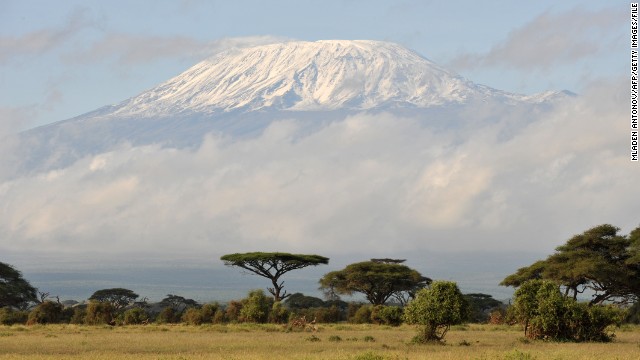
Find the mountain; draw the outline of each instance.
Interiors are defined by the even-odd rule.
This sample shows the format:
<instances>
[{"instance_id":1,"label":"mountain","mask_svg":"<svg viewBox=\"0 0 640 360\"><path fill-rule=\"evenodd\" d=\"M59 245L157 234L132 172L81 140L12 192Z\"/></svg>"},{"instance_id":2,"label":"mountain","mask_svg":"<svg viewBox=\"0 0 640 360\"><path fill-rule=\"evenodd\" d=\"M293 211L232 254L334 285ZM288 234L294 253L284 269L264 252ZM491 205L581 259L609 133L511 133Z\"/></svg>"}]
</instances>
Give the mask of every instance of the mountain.
<instances>
[{"instance_id":1,"label":"mountain","mask_svg":"<svg viewBox=\"0 0 640 360\"><path fill-rule=\"evenodd\" d=\"M469 107L490 104L501 106L523 106L542 108L569 95L564 92L549 92L528 96L505 92L474 83L397 44L387 42L359 40L351 41L288 42L226 51L197 64L183 73L148 91L115 105L107 106L72 119L33 129L21 134L31 145L22 156L28 160L28 169L48 169L68 164L83 156L105 151L119 143L138 145L160 143L166 146L197 146L206 133L217 132L236 137L257 135L274 120L295 118L310 128L362 111L371 113L388 112L404 116L419 116L433 125L448 126L466 120Z\"/></svg>"}]
</instances>

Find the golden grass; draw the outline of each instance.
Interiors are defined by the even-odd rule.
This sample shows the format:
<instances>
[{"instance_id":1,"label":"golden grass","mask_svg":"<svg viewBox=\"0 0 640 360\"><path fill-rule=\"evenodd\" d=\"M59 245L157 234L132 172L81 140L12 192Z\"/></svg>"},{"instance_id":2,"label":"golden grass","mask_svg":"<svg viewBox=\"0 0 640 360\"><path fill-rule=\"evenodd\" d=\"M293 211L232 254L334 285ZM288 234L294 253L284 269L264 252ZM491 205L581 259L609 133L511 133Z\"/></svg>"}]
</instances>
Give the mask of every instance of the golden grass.
<instances>
[{"instance_id":1,"label":"golden grass","mask_svg":"<svg viewBox=\"0 0 640 360\"><path fill-rule=\"evenodd\" d=\"M618 329L615 341L611 343L552 343L523 340L521 331L514 327L499 327L488 325L456 326L447 334L446 345L415 345L409 343L415 332L414 327L404 326L396 328L371 325L324 325L316 332L288 332L280 325L234 325L189 326L181 325L158 325L115 327L103 327L64 325L32 326L0 326L0 359L167 359L342 359L365 360L400 359L497 359L514 360L537 359L563 359L570 360L593 359L640 359L640 327L629 327Z\"/></svg>"}]
</instances>

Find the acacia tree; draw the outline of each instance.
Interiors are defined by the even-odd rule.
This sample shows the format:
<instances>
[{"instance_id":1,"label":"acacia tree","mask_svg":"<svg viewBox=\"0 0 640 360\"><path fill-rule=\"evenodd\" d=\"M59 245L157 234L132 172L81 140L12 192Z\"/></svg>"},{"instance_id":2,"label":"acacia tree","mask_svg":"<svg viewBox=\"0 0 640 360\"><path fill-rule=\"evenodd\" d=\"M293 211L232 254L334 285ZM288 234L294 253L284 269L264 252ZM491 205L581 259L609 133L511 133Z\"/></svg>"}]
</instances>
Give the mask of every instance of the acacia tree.
<instances>
[{"instance_id":1,"label":"acacia tree","mask_svg":"<svg viewBox=\"0 0 640 360\"><path fill-rule=\"evenodd\" d=\"M122 288L112 288L110 289L105 289L96 291L89 299L105 303L110 303L113 307L116 312L133 303L137 299L139 295L131 290Z\"/></svg>"},{"instance_id":2,"label":"acacia tree","mask_svg":"<svg viewBox=\"0 0 640 360\"><path fill-rule=\"evenodd\" d=\"M23 278L21 273L12 266L6 263L0 262L0 308L9 306L20 309L24 309L28 307L30 303L34 303L38 301L37 295L37 291L28 281Z\"/></svg>"},{"instance_id":3,"label":"acacia tree","mask_svg":"<svg viewBox=\"0 0 640 360\"><path fill-rule=\"evenodd\" d=\"M290 296L283 289L284 285L284 281L279 282L281 276L290 271L312 266L316 266L322 264L328 264L329 258L317 255L292 254L288 253L274 252L269 253L263 252L252 252L248 253L237 253L225 255L220 258L226 266L236 266L246 270L253 274L270 279L274 287L266 289L274 296L274 301L280 301Z\"/></svg>"},{"instance_id":4,"label":"acacia tree","mask_svg":"<svg viewBox=\"0 0 640 360\"><path fill-rule=\"evenodd\" d=\"M404 260L387 261L386 259L373 259L373 260L351 264L341 270L328 273L320 279L320 289L326 293L351 295L355 293L362 293L371 304L382 305L388 301L392 296L401 299L414 296L416 292L431 283L431 279L423 276L417 271L400 263Z\"/></svg>"},{"instance_id":5,"label":"acacia tree","mask_svg":"<svg viewBox=\"0 0 640 360\"><path fill-rule=\"evenodd\" d=\"M640 247L637 239L640 228L635 229L628 237L618 234L620 229L608 224L604 224L590 229L581 234L575 235L563 245L556 248L556 252L545 259L538 261L527 267L521 268L515 273L506 277L500 285L517 287L529 280L542 279L551 281L563 287L564 296L576 299L578 295L586 290L590 290L593 294L590 304L601 304L606 301L625 303L637 299L640 294L640 257L637 252Z\"/></svg>"}]
</instances>

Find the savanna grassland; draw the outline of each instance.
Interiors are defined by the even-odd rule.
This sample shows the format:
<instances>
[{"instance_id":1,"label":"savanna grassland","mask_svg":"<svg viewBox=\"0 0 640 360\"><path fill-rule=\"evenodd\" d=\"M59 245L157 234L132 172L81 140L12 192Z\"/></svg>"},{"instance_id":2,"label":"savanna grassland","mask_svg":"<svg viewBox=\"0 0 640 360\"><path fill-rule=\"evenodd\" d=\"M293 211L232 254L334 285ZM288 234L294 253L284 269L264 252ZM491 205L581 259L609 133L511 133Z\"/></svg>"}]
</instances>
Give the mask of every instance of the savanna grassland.
<instances>
[{"instance_id":1,"label":"savanna grassland","mask_svg":"<svg viewBox=\"0 0 640 360\"><path fill-rule=\"evenodd\" d=\"M0 326L0 359L195 359L351 359L355 360L394 359L565 359L569 360L592 359L640 359L640 326L626 326L617 330L615 340L609 343L560 343L524 340L522 331L517 327L486 325L455 326L447 335L445 344L417 345L410 342L416 331L412 326L389 327L385 326L340 324L321 325L317 331L289 331L280 325L237 324L193 326L181 325L109 326L47 325L23 326Z\"/></svg>"}]
</instances>

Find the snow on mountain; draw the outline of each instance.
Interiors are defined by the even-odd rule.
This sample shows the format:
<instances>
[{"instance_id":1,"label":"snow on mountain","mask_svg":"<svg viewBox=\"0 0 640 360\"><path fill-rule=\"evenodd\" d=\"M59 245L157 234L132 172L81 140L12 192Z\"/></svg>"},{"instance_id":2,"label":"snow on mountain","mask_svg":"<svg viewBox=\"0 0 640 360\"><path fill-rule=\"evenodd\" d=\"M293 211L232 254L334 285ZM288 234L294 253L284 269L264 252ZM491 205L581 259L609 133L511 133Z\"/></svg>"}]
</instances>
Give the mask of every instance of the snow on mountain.
<instances>
[{"instance_id":1,"label":"snow on mountain","mask_svg":"<svg viewBox=\"0 0 640 360\"><path fill-rule=\"evenodd\" d=\"M513 99L522 97L477 85L435 64L414 52L394 43L362 40L348 41L336 41L289 42L228 51L201 62L179 75L160 85L110 109L111 114L121 116L160 116L185 112L212 113L236 110L252 111L266 108L303 111L345 109L371 109L387 105L397 105L425 107L464 102L470 99L497 96Z\"/></svg>"},{"instance_id":2,"label":"snow on mountain","mask_svg":"<svg viewBox=\"0 0 640 360\"><path fill-rule=\"evenodd\" d=\"M205 134L218 133L234 137L248 137L258 135L274 121L296 118L302 133L309 133L329 123L363 111L370 113L388 112L400 116L419 119L425 126L447 128L495 121L496 114L512 107L529 107L521 110L519 114L531 114L537 109L543 110L571 94L563 92L548 92L528 96L510 93L476 84L437 65L414 52L394 43L359 40L353 41L334 40L310 42L288 42L227 51L201 62L179 75L158 86L119 104L104 107L80 116L27 131L21 134L26 146L18 151L26 171L49 169L67 165L85 156L108 151L119 144L141 145L154 144L179 148L199 146ZM527 122L527 116L517 115L513 129L522 128Z\"/></svg>"}]
</instances>

